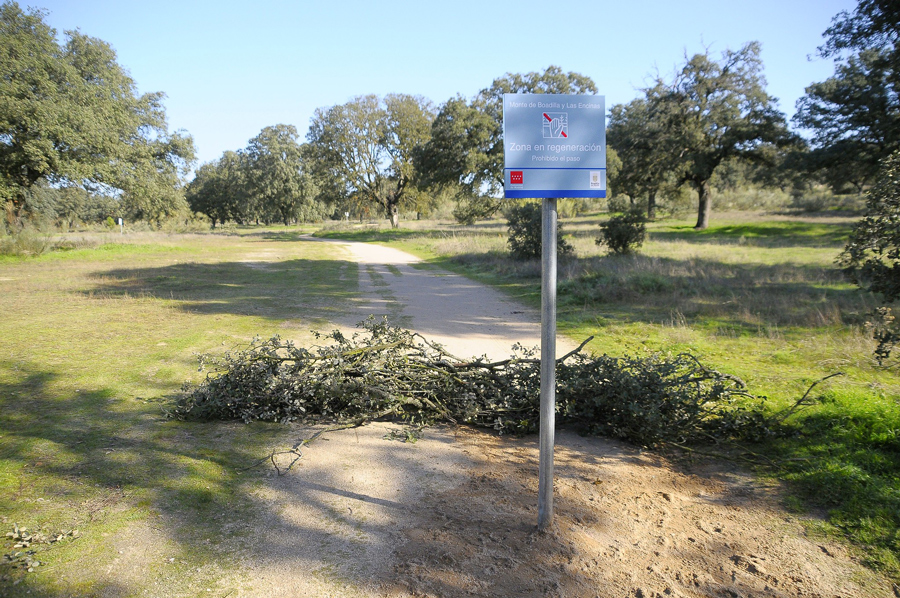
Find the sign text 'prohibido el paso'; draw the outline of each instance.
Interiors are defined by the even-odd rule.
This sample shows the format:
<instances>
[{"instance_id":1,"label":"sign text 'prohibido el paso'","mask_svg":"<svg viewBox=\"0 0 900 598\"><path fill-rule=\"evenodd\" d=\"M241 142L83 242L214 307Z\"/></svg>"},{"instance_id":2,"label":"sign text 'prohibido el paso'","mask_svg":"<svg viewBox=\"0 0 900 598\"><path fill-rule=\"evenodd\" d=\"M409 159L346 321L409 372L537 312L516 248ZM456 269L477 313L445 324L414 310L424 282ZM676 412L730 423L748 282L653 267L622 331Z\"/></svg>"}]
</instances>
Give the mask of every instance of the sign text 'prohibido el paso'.
<instances>
[{"instance_id":1,"label":"sign text 'prohibido el paso'","mask_svg":"<svg viewBox=\"0 0 900 598\"><path fill-rule=\"evenodd\" d=\"M504 142L504 189L506 198L560 198L575 197L606 198L605 96L587 95L534 94L504 94L503 124Z\"/></svg>"}]
</instances>

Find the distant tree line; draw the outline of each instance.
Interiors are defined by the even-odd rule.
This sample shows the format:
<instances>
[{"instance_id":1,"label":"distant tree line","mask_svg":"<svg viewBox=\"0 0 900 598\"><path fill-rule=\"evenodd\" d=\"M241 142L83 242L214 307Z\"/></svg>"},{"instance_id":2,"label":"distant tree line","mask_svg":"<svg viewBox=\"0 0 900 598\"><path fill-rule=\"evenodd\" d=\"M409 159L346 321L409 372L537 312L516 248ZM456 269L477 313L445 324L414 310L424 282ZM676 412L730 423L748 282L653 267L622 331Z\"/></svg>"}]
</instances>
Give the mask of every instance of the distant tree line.
<instances>
[{"instance_id":1,"label":"distant tree line","mask_svg":"<svg viewBox=\"0 0 900 598\"><path fill-rule=\"evenodd\" d=\"M318 220L325 216L327 206L319 201L317 188L310 170L309 148L298 143L298 132L294 126L282 124L265 128L241 150L225 152L220 159L200 166L186 190L186 198L193 211L206 214L214 225L230 220L244 224L281 222L287 225L299 221Z\"/></svg>"},{"instance_id":2,"label":"distant tree line","mask_svg":"<svg viewBox=\"0 0 900 598\"><path fill-rule=\"evenodd\" d=\"M304 139L294 125L280 124L265 128L244 147L198 167L189 185L184 183L194 161L193 141L185 132L168 132L161 93L136 95L136 87L105 42L68 30L61 44L39 10L24 11L14 1L0 5L0 200L5 203L8 223L34 211L69 224L115 213L155 222L188 209L207 215L213 223L285 223L352 216L387 217L396 228L402 212L423 214L452 201L458 221L471 223L498 211L503 183L502 96L506 93L596 94L597 86L589 77L552 66L542 72L506 73L469 99L458 95L437 106L419 95L357 96L344 104L317 109ZM654 218L662 201L693 191L698 204L696 228L709 226L715 189L754 185L799 193L815 184L829 185L836 193L861 192L871 185L883 159L900 146L900 100L898 96L897 7L887 0L861 0L855 12L836 15L818 54L835 59L835 76L807 88L793 119L794 130L766 91L760 45L754 41L716 57L707 52L690 56L670 78L659 76L632 101L610 107L607 133L609 189Z\"/></svg>"},{"instance_id":3,"label":"distant tree line","mask_svg":"<svg viewBox=\"0 0 900 598\"><path fill-rule=\"evenodd\" d=\"M873 183L882 161L900 146L900 64L897 43L900 26L900 6L887 0L861 0L855 12L838 14L825 34L827 42L817 50L820 56L836 58L834 77L807 87L792 120L797 128L812 135L808 141L788 129L784 115L777 111L774 98L766 95L758 42L747 43L740 51L726 51L717 62L708 53L692 56L670 82L660 77L631 103L611 107L607 144L616 150L622 166L614 184L616 191L647 202L649 217L653 217L658 195L689 184L699 195L698 229L707 228L712 203L710 185L716 175L743 173L751 182L782 187L802 188L818 182L828 184L835 193L861 192Z\"/></svg>"},{"instance_id":4,"label":"distant tree line","mask_svg":"<svg viewBox=\"0 0 900 598\"><path fill-rule=\"evenodd\" d=\"M799 194L818 184L828 185L836 193L861 192L870 185L882 159L896 149L900 130L897 84L897 59L891 41L896 39L897 12L890 3L865 0L853 15L840 13L828 30L820 56L837 58L834 77L808 87L793 120L794 130L766 91L759 43L753 42L715 57L708 52L689 57L671 78L657 77L635 100L610 108L608 127L608 181L613 192L646 209L647 217L654 218L662 197L681 197L687 188L695 191L698 204L696 229L709 226L714 190L753 186L774 188ZM380 214L398 225L400 211L428 211L436 201L456 200L455 216L462 223L489 216L498 211L503 183L502 96L507 93L597 94L596 84L586 76L552 66L541 72L503 75L470 99L457 95L436 108L420 96L360 96L345 104L316 111L303 150L322 214ZM865 36L878 26L887 27L887 33Z\"/></svg>"}]
</instances>

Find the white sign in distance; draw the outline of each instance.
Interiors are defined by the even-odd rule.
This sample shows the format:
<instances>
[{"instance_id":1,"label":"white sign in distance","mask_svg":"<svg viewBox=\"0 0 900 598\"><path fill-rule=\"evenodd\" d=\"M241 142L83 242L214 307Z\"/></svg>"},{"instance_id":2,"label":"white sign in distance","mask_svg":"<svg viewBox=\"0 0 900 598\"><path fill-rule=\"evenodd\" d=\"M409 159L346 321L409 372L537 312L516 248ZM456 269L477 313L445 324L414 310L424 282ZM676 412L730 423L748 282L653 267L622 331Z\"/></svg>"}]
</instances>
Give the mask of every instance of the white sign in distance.
<instances>
[{"instance_id":1,"label":"white sign in distance","mask_svg":"<svg viewBox=\"0 0 900 598\"><path fill-rule=\"evenodd\" d=\"M504 194L506 198L569 198L573 197L606 198L605 96L590 95L540 94L504 94L503 124L504 144Z\"/></svg>"}]
</instances>

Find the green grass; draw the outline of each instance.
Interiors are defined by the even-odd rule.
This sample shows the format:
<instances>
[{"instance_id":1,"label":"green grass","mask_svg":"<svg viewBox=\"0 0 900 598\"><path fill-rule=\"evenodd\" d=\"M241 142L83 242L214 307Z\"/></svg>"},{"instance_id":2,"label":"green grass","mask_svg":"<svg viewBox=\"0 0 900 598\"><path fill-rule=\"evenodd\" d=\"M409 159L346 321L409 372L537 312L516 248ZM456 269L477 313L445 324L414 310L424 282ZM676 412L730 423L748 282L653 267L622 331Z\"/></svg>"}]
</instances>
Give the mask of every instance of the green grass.
<instances>
[{"instance_id":1,"label":"green grass","mask_svg":"<svg viewBox=\"0 0 900 598\"><path fill-rule=\"evenodd\" d=\"M246 525L229 528L229 521L253 523L253 493L258 477L242 470L284 440L285 428L267 424L185 423L164 419L164 408L186 380L200 381L195 355L243 345L254 336L276 334L309 343L311 329L322 329L357 289L356 265L336 259L327 243L286 243L276 235L135 235L142 240L0 262L0 310L0 462L0 538L16 524L47 533L79 529L80 538L37 547L42 565L32 573L0 567L2 595L93 595L102 591L125 595L140 594L140 588L114 587L100 574L117 559L111 538L140 543L139 529L159 529L174 556L189 555L190 568L149 569L167 584L169 595L193 595L209 566L234 556L228 549L246 533ZM3 541L3 555L12 551Z\"/></svg>"},{"instance_id":2,"label":"green grass","mask_svg":"<svg viewBox=\"0 0 900 598\"><path fill-rule=\"evenodd\" d=\"M738 213L716 215L709 230L693 231L693 221L661 221L649 225L649 238L637 256L607 256L595 244L600 216L563 220L563 229L576 251L576 258L559 264L558 328L577 342L593 334L592 351L614 355L691 352L711 367L742 377L753 393L767 397L766 408L773 413L789 408L814 382L839 371L845 374L816 387L812 395L818 402L786 420L785 434L751 448L774 464L760 468L760 475L776 477L788 484L788 505L825 516L820 530L848 540L867 564L900 582L900 376L897 371L877 368L873 358L874 343L865 332L865 318L878 301L846 282L835 263L855 220L842 215L796 217ZM463 273L537 307L540 301L540 263L516 262L507 257L505 222L497 220L470 227L357 231L346 237L391 244L422 256L428 263Z\"/></svg>"}]
</instances>

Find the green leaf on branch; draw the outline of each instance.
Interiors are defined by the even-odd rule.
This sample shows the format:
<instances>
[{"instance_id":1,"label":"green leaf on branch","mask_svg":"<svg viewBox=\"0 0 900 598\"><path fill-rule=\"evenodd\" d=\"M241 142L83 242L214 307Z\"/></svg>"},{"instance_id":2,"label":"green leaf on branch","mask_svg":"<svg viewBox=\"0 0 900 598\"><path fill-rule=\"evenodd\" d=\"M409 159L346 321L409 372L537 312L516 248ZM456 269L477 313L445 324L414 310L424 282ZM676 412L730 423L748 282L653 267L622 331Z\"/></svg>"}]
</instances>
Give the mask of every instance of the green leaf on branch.
<instances>
[{"instance_id":1,"label":"green leaf on branch","mask_svg":"<svg viewBox=\"0 0 900 598\"><path fill-rule=\"evenodd\" d=\"M348 337L337 331L315 336L330 343L304 349L278 337L253 341L247 349L230 352L221 357L201 356L213 369L202 384L187 388L171 410L170 417L183 418L354 423L385 419L421 426L443 421L493 428L502 433L530 433L539 426L540 362L533 351L516 345L509 359L492 362L483 357L463 360L417 334L371 318L360 325L362 330ZM611 436L646 446L725 439L757 439L770 433L770 420L764 416L760 399L747 393L744 383L736 377L709 369L689 354L640 358L585 355L583 349L587 342L557 361L557 409L559 421L580 425L589 432Z\"/></svg>"}]
</instances>

